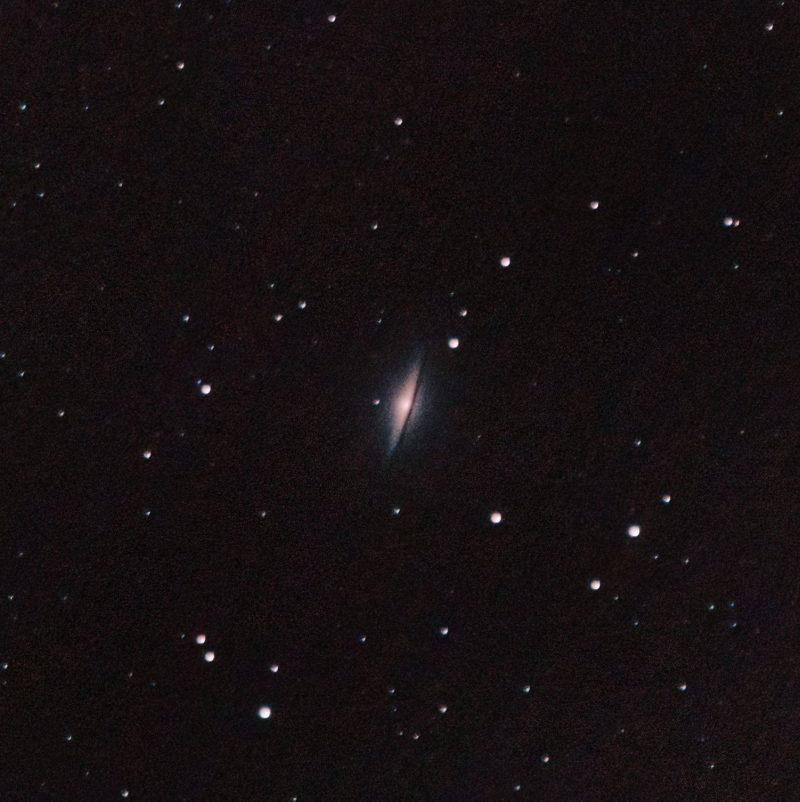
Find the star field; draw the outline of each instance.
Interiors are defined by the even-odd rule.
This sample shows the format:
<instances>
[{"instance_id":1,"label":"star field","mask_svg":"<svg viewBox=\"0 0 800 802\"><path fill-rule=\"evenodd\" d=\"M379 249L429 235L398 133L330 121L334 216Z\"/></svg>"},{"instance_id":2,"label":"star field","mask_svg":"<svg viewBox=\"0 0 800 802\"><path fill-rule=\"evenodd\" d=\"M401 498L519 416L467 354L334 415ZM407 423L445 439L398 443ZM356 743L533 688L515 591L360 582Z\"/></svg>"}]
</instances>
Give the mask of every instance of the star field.
<instances>
[{"instance_id":1,"label":"star field","mask_svg":"<svg viewBox=\"0 0 800 802\"><path fill-rule=\"evenodd\" d=\"M800 16L793 2L691 4L496 0L475 5L167 0L105 5L34 0L3 5L0 185L0 417L6 492L0 511L0 801L148 802L492 801L794 800L800 708L797 559L800 302L798 95Z\"/></svg>"}]
</instances>

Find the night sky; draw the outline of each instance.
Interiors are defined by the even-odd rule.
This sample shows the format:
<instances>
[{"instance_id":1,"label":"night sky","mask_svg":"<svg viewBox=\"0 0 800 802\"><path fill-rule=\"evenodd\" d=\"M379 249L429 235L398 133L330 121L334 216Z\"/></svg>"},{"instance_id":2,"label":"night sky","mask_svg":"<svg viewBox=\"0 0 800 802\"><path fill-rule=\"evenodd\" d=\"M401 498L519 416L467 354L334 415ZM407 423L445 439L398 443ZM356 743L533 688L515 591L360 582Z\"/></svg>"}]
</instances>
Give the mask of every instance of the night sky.
<instances>
[{"instance_id":1,"label":"night sky","mask_svg":"<svg viewBox=\"0 0 800 802\"><path fill-rule=\"evenodd\" d=\"M482 3L154 0L99 3L12 0L0 7L0 282L0 437L5 501L0 504L0 802L194 802L649 802L797 802L800 719L800 273L800 18L795 1L491 0Z\"/></svg>"}]
</instances>

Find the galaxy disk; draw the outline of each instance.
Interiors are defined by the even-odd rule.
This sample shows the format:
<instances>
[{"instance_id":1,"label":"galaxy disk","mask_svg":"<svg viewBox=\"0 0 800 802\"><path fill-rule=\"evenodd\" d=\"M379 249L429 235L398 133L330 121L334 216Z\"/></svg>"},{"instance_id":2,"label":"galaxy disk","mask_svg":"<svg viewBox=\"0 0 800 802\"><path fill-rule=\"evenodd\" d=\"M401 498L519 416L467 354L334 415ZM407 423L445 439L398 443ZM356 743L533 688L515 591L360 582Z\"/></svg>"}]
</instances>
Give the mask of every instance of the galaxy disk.
<instances>
[{"instance_id":1,"label":"galaxy disk","mask_svg":"<svg viewBox=\"0 0 800 802\"><path fill-rule=\"evenodd\" d=\"M413 364L400 385L393 399L391 409L391 427L389 447L389 453L392 454L396 450L409 428L415 408L418 407L421 382L423 360L421 356L416 358Z\"/></svg>"}]
</instances>

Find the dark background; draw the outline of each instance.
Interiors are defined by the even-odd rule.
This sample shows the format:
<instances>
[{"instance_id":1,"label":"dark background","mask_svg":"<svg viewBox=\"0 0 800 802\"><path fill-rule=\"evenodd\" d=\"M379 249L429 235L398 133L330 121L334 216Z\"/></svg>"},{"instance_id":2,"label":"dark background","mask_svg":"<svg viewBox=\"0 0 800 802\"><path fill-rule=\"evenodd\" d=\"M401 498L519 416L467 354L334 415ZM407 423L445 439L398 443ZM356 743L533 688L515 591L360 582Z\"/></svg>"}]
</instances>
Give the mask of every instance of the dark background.
<instances>
[{"instance_id":1,"label":"dark background","mask_svg":"<svg viewBox=\"0 0 800 802\"><path fill-rule=\"evenodd\" d=\"M800 719L798 497L800 340L798 85L800 22L794 2L353 2L10 2L1 7L0 429L5 499L0 508L0 800L367 800L634 802L638 800L795 800ZM387 455L387 409L418 351L425 352L421 405L398 451Z\"/></svg>"}]
</instances>

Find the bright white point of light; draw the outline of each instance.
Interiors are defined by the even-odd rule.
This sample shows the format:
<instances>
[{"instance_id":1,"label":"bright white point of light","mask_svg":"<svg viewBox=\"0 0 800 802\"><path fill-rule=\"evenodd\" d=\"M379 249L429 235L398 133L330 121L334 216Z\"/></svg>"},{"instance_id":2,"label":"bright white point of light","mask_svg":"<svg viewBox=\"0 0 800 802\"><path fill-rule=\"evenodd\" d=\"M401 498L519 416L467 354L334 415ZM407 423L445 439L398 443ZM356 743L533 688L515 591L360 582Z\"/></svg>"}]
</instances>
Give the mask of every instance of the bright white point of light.
<instances>
[{"instance_id":1,"label":"bright white point of light","mask_svg":"<svg viewBox=\"0 0 800 802\"><path fill-rule=\"evenodd\" d=\"M395 117L394 122L395 126L401 126L403 123L403 118L401 117Z\"/></svg>"},{"instance_id":2,"label":"bright white point of light","mask_svg":"<svg viewBox=\"0 0 800 802\"><path fill-rule=\"evenodd\" d=\"M65 410L61 409L59 409L57 413L57 416L60 417L64 417L65 413Z\"/></svg>"},{"instance_id":3,"label":"bright white point of light","mask_svg":"<svg viewBox=\"0 0 800 802\"><path fill-rule=\"evenodd\" d=\"M145 460L149 460L152 456L152 452L149 450L145 450L142 455Z\"/></svg>"},{"instance_id":4,"label":"bright white point of light","mask_svg":"<svg viewBox=\"0 0 800 802\"><path fill-rule=\"evenodd\" d=\"M33 166L35 170L36 169L40 169L41 165L41 162L35 162Z\"/></svg>"},{"instance_id":5,"label":"bright white point of light","mask_svg":"<svg viewBox=\"0 0 800 802\"><path fill-rule=\"evenodd\" d=\"M183 61L180 61L176 62L176 68L179 70L183 70L185 66L185 64Z\"/></svg>"},{"instance_id":6,"label":"bright white point of light","mask_svg":"<svg viewBox=\"0 0 800 802\"><path fill-rule=\"evenodd\" d=\"M669 494L663 494L661 498L661 502L664 504L669 504L671 501L671 495Z\"/></svg>"},{"instance_id":7,"label":"bright white point of light","mask_svg":"<svg viewBox=\"0 0 800 802\"><path fill-rule=\"evenodd\" d=\"M359 642L363 644L364 643L365 643L367 639L366 635L361 635L359 638Z\"/></svg>"},{"instance_id":8,"label":"bright white point of light","mask_svg":"<svg viewBox=\"0 0 800 802\"><path fill-rule=\"evenodd\" d=\"M682 693L683 692L687 690L687 685L684 681L684 683L680 683L678 686L678 691L679 689Z\"/></svg>"},{"instance_id":9,"label":"bright white point of light","mask_svg":"<svg viewBox=\"0 0 800 802\"><path fill-rule=\"evenodd\" d=\"M511 263L511 259L507 256L504 256L500 258L499 262L502 267L509 267Z\"/></svg>"},{"instance_id":10,"label":"bright white point of light","mask_svg":"<svg viewBox=\"0 0 800 802\"><path fill-rule=\"evenodd\" d=\"M774 28L774 24L773 22L769 22L765 24L765 30L768 31L772 31Z\"/></svg>"},{"instance_id":11,"label":"bright white point of light","mask_svg":"<svg viewBox=\"0 0 800 802\"><path fill-rule=\"evenodd\" d=\"M541 758L541 762L546 764L550 762L550 757L548 754L544 754Z\"/></svg>"},{"instance_id":12,"label":"bright white point of light","mask_svg":"<svg viewBox=\"0 0 800 802\"><path fill-rule=\"evenodd\" d=\"M599 207L599 202L595 200L596 201L591 201L589 205L592 210L597 210Z\"/></svg>"},{"instance_id":13,"label":"bright white point of light","mask_svg":"<svg viewBox=\"0 0 800 802\"><path fill-rule=\"evenodd\" d=\"M336 15L331 14L331 15L328 16L327 19L329 23L332 23L336 21Z\"/></svg>"},{"instance_id":14,"label":"bright white point of light","mask_svg":"<svg viewBox=\"0 0 800 802\"><path fill-rule=\"evenodd\" d=\"M203 383L200 388L200 391L202 395L206 395L210 394L211 390L211 385L207 383Z\"/></svg>"},{"instance_id":15,"label":"bright white point of light","mask_svg":"<svg viewBox=\"0 0 800 802\"><path fill-rule=\"evenodd\" d=\"M199 645L203 645L206 641L206 635L202 633L196 635L195 640L195 642Z\"/></svg>"},{"instance_id":16,"label":"bright white point of light","mask_svg":"<svg viewBox=\"0 0 800 802\"><path fill-rule=\"evenodd\" d=\"M304 300L300 300L297 305L298 309L302 310L306 308L307 304L308 303Z\"/></svg>"},{"instance_id":17,"label":"bright white point of light","mask_svg":"<svg viewBox=\"0 0 800 802\"><path fill-rule=\"evenodd\" d=\"M497 525L502 521L502 514L496 511L491 513L490 518L491 523Z\"/></svg>"},{"instance_id":18,"label":"bright white point of light","mask_svg":"<svg viewBox=\"0 0 800 802\"><path fill-rule=\"evenodd\" d=\"M189 314L184 314L182 317L182 322L189 322L190 318Z\"/></svg>"},{"instance_id":19,"label":"bright white point of light","mask_svg":"<svg viewBox=\"0 0 800 802\"><path fill-rule=\"evenodd\" d=\"M121 797L126 798L130 797L129 796L129 790L127 789L123 789L121 792Z\"/></svg>"},{"instance_id":20,"label":"bright white point of light","mask_svg":"<svg viewBox=\"0 0 800 802\"><path fill-rule=\"evenodd\" d=\"M600 579L594 578L596 579L592 579L589 583L589 588L594 591L595 591L599 590L601 586L601 582Z\"/></svg>"},{"instance_id":21,"label":"bright white point of light","mask_svg":"<svg viewBox=\"0 0 800 802\"><path fill-rule=\"evenodd\" d=\"M271 717L272 713L271 707L267 706L268 705L264 705L258 708L258 717L263 720L269 719Z\"/></svg>"},{"instance_id":22,"label":"bright white point of light","mask_svg":"<svg viewBox=\"0 0 800 802\"><path fill-rule=\"evenodd\" d=\"M529 694L531 690L531 686L529 685L524 685L522 689L524 694Z\"/></svg>"},{"instance_id":23,"label":"bright white point of light","mask_svg":"<svg viewBox=\"0 0 800 802\"><path fill-rule=\"evenodd\" d=\"M376 230L378 229L378 223L376 222L372 222L370 226L371 230L375 231Z\"/></svg>"},{"instance_id":24,"label":"bright white point of light","mask_svg":"<svg viewBox=\"0 0 800 802\"><path fill-rule=\"evenodd\" d=\"M23 112L27 110L28 107L26 102L20 102L18 106L19 110Z\"/></svg>"},{"instance_id":25,"label":"bright white point of light","mask_svg":"<svg viewBox=\"0 0 800 802\"><path fill-rule=\"evenodd\" d=\"M438 706L438 711L442 714L446 713L447 709L447 705L442 704Z\"/></svg>"},{"instance_id":26,"label":"bright white point of light","mask_svg":"<svg viewBox=\"0 0 800 802\"><path fill-rule=\"evenodd\" d=\"M208 662L213 662L215 658L215 652L210 650L205 652L203 656L205 661Z\"/></svg>"},{"instance_id":27,"label":"bright white point of light","mask_svg":"<svg viewBox=\"0 0 800 802\"><path fill-rule=\"evenodd\" d=\"M462 317L466 317L468 313L468 310L465 308L463 308L459 310L459 315Z\"/></svg>"},{"instance_id":28,"label":"bright white point of light","mask_svg":"<svg viewBox=\"0 0 800 802\"><path fill-rule=\"evenodd\" d=\"M451 349L457 349L459 346L459 339L454 337L448 340L448 347Z\"/></svg>"},{"instance_id":29,"label":"bright white point of light","mask_svg":"<svg viewBox=\"0 0 800 802\"><path fill-rule=\"evenodd\" d=\"M158 105L160 106L164 106L165 104L165 99L162 98L158 100Z\"/></svg>"},{"instance_id":30,"label":"bright white point of light","mask_svg":"<svg viewBox=\"0 0 800 802\"><path fill-rule=\"evenodd\" d=\"M283 315L281 313L277 313L272 316L272 317L275 322L279 322L283 319Z\"/></svg>"},{"instance_id":31,"label":"bright white point of light","mask_svg":"<svg viewBox=\"0 0 800 802\"><path fill-rule=\"evenodd\" d=\"M269 669L271 673L277 673L279 670L279 666L277 663L273 663L275 664L270 665Z\"/></svg>"},{"instance_id":32,"label":"bright white point of light","mask_svg":"<svg viewBox=\"0 0 800 802\"><path fill-rule=\"evenodd\" d=\"M738 227L740 224L740 220L731 216L727 216L723 218L723 225L726 227Z\"/></svg>"},{"instance_id":33,"label":"bright white point of light","mask_svg":"<svg viewBox=\"0 0 800 802\"><path fill-rule=\"evenodd\" d=\"M439 632L441 636L447 636L449 632L449 627L445 626L443 626L439 628Z\"/></svg>"},{"instance_id":34,"label":"bright white point of light","mask_svg":"<svg viewBox=\"0 0 800 802\"><path fill-rule=\"evenodd\" d=\"M638 538L641 532L640 526L635 524L629 526L627 530L628 536L632 538Z\"/></svg>"},{"instance_id":35,"label":"bright white point of light","mask_svg":"<svg viewBox=\"0 0 800 802\"><path fill-rule=\"evenodd\" d=\"M372 404L373 406L377 406L380 405L381 402L379 398L376 398L372 400Z\"/></svg>"},{"instance_id":36,"label":"bright white point of light","mask_svg":"<svg viewBox=\"0 0 800 802\"><path fill-rule=\"evenodd\" d=\"M397 516L399 515L401 510L400 507L396 507L392 508L392 514L393 516Z\"/></svg>"}]
</instances>

